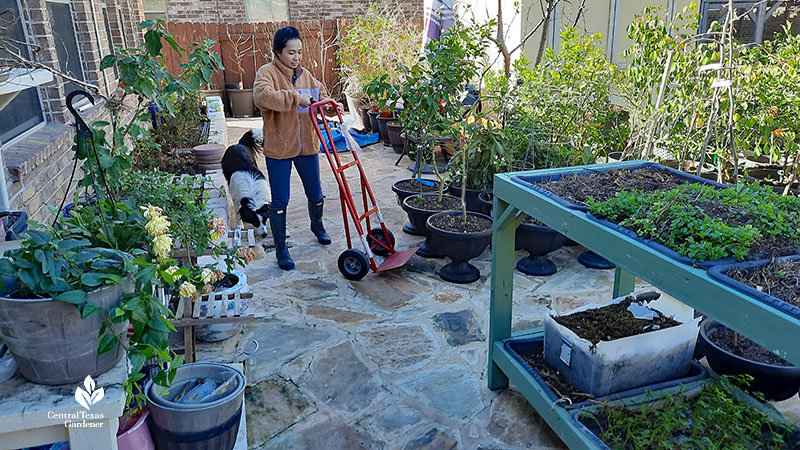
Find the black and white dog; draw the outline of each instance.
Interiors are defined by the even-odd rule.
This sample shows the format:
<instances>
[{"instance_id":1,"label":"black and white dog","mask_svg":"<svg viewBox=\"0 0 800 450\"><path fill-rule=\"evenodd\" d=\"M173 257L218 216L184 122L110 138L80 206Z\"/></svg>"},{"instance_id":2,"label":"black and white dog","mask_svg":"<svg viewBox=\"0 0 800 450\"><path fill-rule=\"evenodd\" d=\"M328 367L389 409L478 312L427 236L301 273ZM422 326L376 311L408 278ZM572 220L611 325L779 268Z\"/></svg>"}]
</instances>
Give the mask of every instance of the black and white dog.
<instances>
[{"instance_id":1,"label":"black and white dog","mask_svg":"<svg viewBox=\"0 0 800 450\"><path fill-rule=\"evenodd\" d=\"M253 129L248 131L243 135L238 144L228 147L221 162L224 175L227 181L230 193L234 202L238 207L239 216L243 222L255 227L263 238L268 235L269 208L271 200L271 195L268 183L264 175L258 168L255 161L256 154L262 154L263 134L261 129Z\"/></svg>"}]
</instances>

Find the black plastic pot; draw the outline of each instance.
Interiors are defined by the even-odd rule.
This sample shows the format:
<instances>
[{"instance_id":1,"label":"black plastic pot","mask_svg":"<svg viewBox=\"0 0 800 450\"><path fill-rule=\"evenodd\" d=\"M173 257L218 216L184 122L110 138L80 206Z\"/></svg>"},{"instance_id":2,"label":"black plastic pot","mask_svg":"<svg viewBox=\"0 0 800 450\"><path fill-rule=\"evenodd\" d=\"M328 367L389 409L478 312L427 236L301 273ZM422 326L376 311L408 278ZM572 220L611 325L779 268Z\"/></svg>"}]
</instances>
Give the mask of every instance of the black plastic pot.
<instances>
[{"instance_id":1,"label":"black plastic pot","mask_svg":"<svg viewBox=\"0 0 800 450\"><path fill-rule=\"evenodd\" d=\"M405 207L403 206L403 202L408 196L419 194L420 192L401 189L396 186L400 183L413 180L411 177L407 179L403 179L396 182L391 187L392 191L396 194L398 203L405 211ZM424 234L416 229L413 224L409 222L404 225L402 229L406 234L417 236L424 236ZM425 180L433 182L436 186L439 182L437 180Z\"/></svg>"},{"instance_id":2,"label":"black plastic pot","mask_svg":"<svg viewBox=\"0 0 800 450\"><path fill-rule=\"evenodd\" d=\"M400 154L403 152L404 146L404 140L402 136L403 131L404 127L399 124L400 123L395 120L389 122L386 126L387 130L388 139L395 153Z\"/></svg>"},{"instance_id":3,"label":"black plastic pot","mask_svg":"<svg viewBox=\"0 0 800 450\"><path fill-rule=\"evenodd\" d=\"M2 223L6 233L5 240L7 241L18 240L20 235L28 229L27 222L28 217L26 212L20 211L14 211L9 213L9 215L2 217Z\"/></svg>"},{"instance_id":4,"label":"black plastic pot","mask_svg":"<svg viewBox=\"0 0 800 450\"><path fill-rule=\"evenodd\" d=\"M520 260L516 266L517 270L527 275L540 276L549 276L557 273L557 266L545 256L549 253L558 249L565 243L566 237L549 227L523 223L517 228L516 235L516 245L527 251L529 256Z\"/></svg>"},{"instance_id":5,"label":"black plastic pot","mask_svg":"<svg viewBox=\"0 0 800 450\"><path fill-rule=\"evenodd\" d=\"M369 109L367 108L359 108L359 112L362 122L364 125L364 131L373 131L372 128L369 114Z\"/></svg>"},{"instance_id":6,"label":"black plastic pot","mask_svg":"<svg viewBox=\"0 0 800 450\"><path fill-rule=\"evenodd\" d=\"M388 131L388 123L397 120L391 114L387 117L378 116L377 120L379 125L379 131L381 139L383 142L384 147L390 147L391 145L389 138Z\"/></svg>"},{"instance_id":7,"label":"black plastic pot","mask_svg":"<svg viewBox=\"0 0 800 450\"><path fill-rule=\"evenodd\" d=\"M616 267L613 263L594 252L589 249L578 256L578 260L581 264L590 269L607 270L613 269Z\"/></svg>"},{"instance_id":8,"label":"black plastic pot","mask_svg":"<svg viewBox=\"0 0 800 450\"><path fill-rule=\"evenodd\" d=\"M478 195L478 212L485 215L492 216L493 204L493 194L488 191L481 191Z\"/></svg>"},{"instance_id":9,"label":"black plastic pot","mask_svg":"<svg viewBox=\"0 0 800 450\"><path fill-rule=\"evenodd\" d=\"M461 211L449 211L435 214L429 217L426 224L431 234L431 239L435 241L434 247L452 261L439 270L439 276L445 281L462 284L471 283L480 279L480 271L468 261L478 256L484 251L491 241L492 235L492 228L479 232L466 233L456 232L441 229L432 224L435 217L450 215L461 215ZM492 221L491 217L474 212L468 212L468 215L480 217Z\"/></svg>"},{"instance_id":10,"label":"black plastic pot","mask_svg":"<svg viewBox=\"0 0 800 450\"><path fill-rule=\"evenodd\" d=\"M368 111L369 122L371 130L374 132L378 132L379 130L378 115L381 114L377 111Z\"/></svg>"},{"instance_id":11,"label":"black plastic pot","mask_svg":"<svg viewBox=\"0 0 800 450\"><path fill-rule=\"evenodd\" d=\"M427 221L430 216L443 211L432 211L416 208L413 204L413 196L408 196L403 200L402 205L408 216L410 222L419 233L420 231L426 240L419 244L419 249L415 254L427 258L443 258L444 256L440 251L433 246L430 239L431 233L427 226ZM428 194L422 194L423 197L434 196L439 196L435 192ZM449 197L458 200L457 198L447 195L443 197Z\"/></svg>"},{"instance_id":12,"label":"black plastic pot","mask_svg":"<svg viewBox=\"0 0 800 450\"><path fill-rule=\"evenodd\" d=\"M485 192L483 190L473 189L466 189L465 198L466 206L468 211L476 212L484 214L484 208L485 208L478 198L481 192ZM451 185L448 189L447 193L461 199L461 189L459 186Z\"/></svg>"},{"instance_id":13,"label":"black plastic pot","mask_svg":"<svg viewBox=\"0 0 800 450\"><path fill-rule=\"evenodd\" d=\"M712 319L707 319L702 322L699 342L711 369L721 375L750 374L753 378L751 385L745 389L751 392L762 392L767 400L779 401L787 399L797 394L800 389L800 368L793 366L778 366L752 361L736 355L722 348L710 340L708 336L714 329L725 328L722 324Z\"/></svg>"}]
</instances>

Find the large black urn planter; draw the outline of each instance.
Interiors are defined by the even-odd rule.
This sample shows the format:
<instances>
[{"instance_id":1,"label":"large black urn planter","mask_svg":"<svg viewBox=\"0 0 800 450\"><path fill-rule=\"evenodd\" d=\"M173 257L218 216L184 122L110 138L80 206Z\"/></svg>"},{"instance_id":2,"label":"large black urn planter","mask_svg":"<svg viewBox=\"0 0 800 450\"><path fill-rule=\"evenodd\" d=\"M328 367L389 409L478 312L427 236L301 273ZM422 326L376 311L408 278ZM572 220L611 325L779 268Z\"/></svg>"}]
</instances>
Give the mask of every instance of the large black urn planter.
<instances>
[{"instance_id":1,"label":"large black urn planter","mask_svg":"<svg viewBox=\"0 0 800 450\"><path fill-rule=\"evenodd\" d=\"M491 241L492 235L492 228L478 232L453 232L438 228L434 225L436 217L463 214L459 211L449 211L435 214L429 217L427 221L427 227L431 234L431 239L435 241L435 247L452 261L439 270L439 276L445 281L462 284L472 283L480 278L480 271L468 261L478 256L484 251ZM491 222L491 217L475 212L468 212L469 215L483 218Z\"/></svg>"},{"instance_id":2,"label":"large black urn planter","mask_svg":"<svg viewBox=\"0 0 800 450\"><path fill-rule=\"evenodd\" d=\"M703 322L700 329L699 341L709 365L713 371L721 375L749 374L754 378L746 390L753 392L762 392L767 400L779 401L787 399L797 394L800 389L800 368L793 366L780 366L757 362L743 358L728 351L710 340L709 336L715 329L724 328L722 324L712 319L707 318Z\"/></svg>"},{"instance_id":3,"label":"large black urn planter","mask_svg":"<svg viewBox=\"0 0 800 450\"><path fill-rule=\"evenodd\" d=\"M419 249L415 254L427 258L443 258L444 256L431 242L431 233L426 224L429 217L437 213L442 212L442 210L435 210L433 211L421 209L414 206L414 199L416 195L406 197L403 201L402 205L408 216L410 222L419 233L420 231L426 240L419 244ZM434 197L439 195L435 193L422 194L423 197ZM458 198L448 195L444 195L443 198L451 198L458 201Z\"/></svg>"},{"instance_id":4,"label":"large black urn planter","mask_svg":"<svg viewBox=\"0 0 800 450\"><path fill-rule=\"evenodd\" d=\"M583 265L588 268L592 269L605 270L613 269L616 267L613 263L594 252L589 249L578 256L578 261Z\"/></svg>"},{"instance_id":5,"label":"large black urn planter","mask_svg":"<svg viewBox=\"0 0 800 450\"><path fill-rule=\"evenodd\" d=\"M387 131L388 139L395 153L402 154L405 146L405 142L402 135L404 128L396 119L387 123Z\"/></svg>"},{"instance_id":6,"label":"large black urn planter","mask_svg":"<svg viewBox=\"0 0 800 450\"><path fill-rule=\"evenodd\" d=\"M468 211L477 212L482 214L486 214L484 211L485 207L479 199L479 195L485 191L477 189L466 189L465 196L465 202ZM461 188L451 184L448 189L447 193L456 197L461 198Z\"/></svg>"},{"instance_id":7,"label":"large black urn planter","mask_svg":"<svg viewBox=\"0 0 800 450\"><path fill-rule=\"evenodd\" d=\"M397 197L398 203L404 210L403 201L406 198L412 195L421 194L417 191L403 189L397 186L402 183L415 180L411 178L400 180L394 183L391 188ZM410 222L404 225L402 229L406 234L417 236L425 236L422 232L417 230ZM435 187L439 183L437 180L423 180L433 182Z\"/></svg>"},{"instance_id":8,"label":"large black urn planter","mask_svg":"<svg viewBox=\"0 0 800 450\"><path fill-rule=\"evenodd\" d=\"M540 276L549 276L557 273L557 266L546 257L547 254L560 248L566 241L566 237L547 226L538 226L522 222L516 230L516 245L529 252L529 256L520 260L516 266L517 270L527 275Z\"/></svg>"},{"instance_id":9,"label":"large black urn planter","mask_svg":"<svg viewBox=\"0 0 800 450\"><path fill-rule=\"evenodd\" d=\"M480 191L477 198L478 206L477 212L490 216L492 216L493 204L493 194L488 191Z\"/></svg>"}]
</instances>

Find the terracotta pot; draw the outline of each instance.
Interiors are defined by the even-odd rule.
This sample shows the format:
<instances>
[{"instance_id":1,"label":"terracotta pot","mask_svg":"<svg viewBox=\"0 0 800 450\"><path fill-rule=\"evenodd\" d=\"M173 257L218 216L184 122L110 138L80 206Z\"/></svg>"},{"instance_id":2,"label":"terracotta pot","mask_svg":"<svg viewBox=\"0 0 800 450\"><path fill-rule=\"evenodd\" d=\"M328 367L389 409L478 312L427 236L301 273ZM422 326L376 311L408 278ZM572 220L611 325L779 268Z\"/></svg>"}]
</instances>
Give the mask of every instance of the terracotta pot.
<instances>
[{"instance_id":1,"label":"terracotta pot","mask_svg":"<svg viewBox=\"0 0 800 450\"><path fill-rule=\"evenodd\" d=\"M225 150L225 146L220 144L204 144L193 147L192 152L198 164L219 164L224 156Z\"/></svg>"}]
</instances>

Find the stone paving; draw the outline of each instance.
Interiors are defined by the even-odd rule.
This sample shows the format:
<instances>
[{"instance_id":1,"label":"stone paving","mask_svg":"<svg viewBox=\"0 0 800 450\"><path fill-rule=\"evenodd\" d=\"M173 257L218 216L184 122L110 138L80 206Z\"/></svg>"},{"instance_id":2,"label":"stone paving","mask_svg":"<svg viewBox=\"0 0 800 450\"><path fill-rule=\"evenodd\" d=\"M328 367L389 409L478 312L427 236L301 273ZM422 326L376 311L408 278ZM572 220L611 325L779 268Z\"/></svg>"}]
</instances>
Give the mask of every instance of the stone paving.
<instances>
[{"instance_id":1,"label":"stone paving","mask_svg":"<svg viewBox=\"0 0 800 450\"><path fill-rule=\"evenodd\" d=\"M293 271L280 271L271 250L244 269L254 296L251 305L262 318L248 324L240 335L220 344L199 344L199 359L244 359L252 389L246 396L249 449L359 449L503 449L520 448L553 449L565 446L513 387L495 392L487 388L488 315L491 261L489 250L472 262L481 270L481 280L468 285L452 285L439 279L436 272L446 261L413 257L406 267L382 274L369 274L359 282L347 281L338 271L337 258L346 247L337 187L326 159L320 159L324 191L326 195L325 224L334 241L331 246L319 246L308 228L306 202L298 176L292 177L292 196L287 217L292 255L298 267ZM560 271L552 277L531 277L515 273L513 330L537 327L549 310L564 312L588 302L610 301L614 271L588 270L575 261L582 247L565 247L550 255ZM379 144L363 149L362 158L372 187L390 229L394 231L399 249L410 248L421 240L400 231L406 218L389 186L395 181L409 176L407 159L395 167L396 154ZM248 127L260 124L259 120L229 120L229 142L235 142ZM253 350L256 339L259 349L248 356L241 353Z\"/></svg>"}]
</instances>

